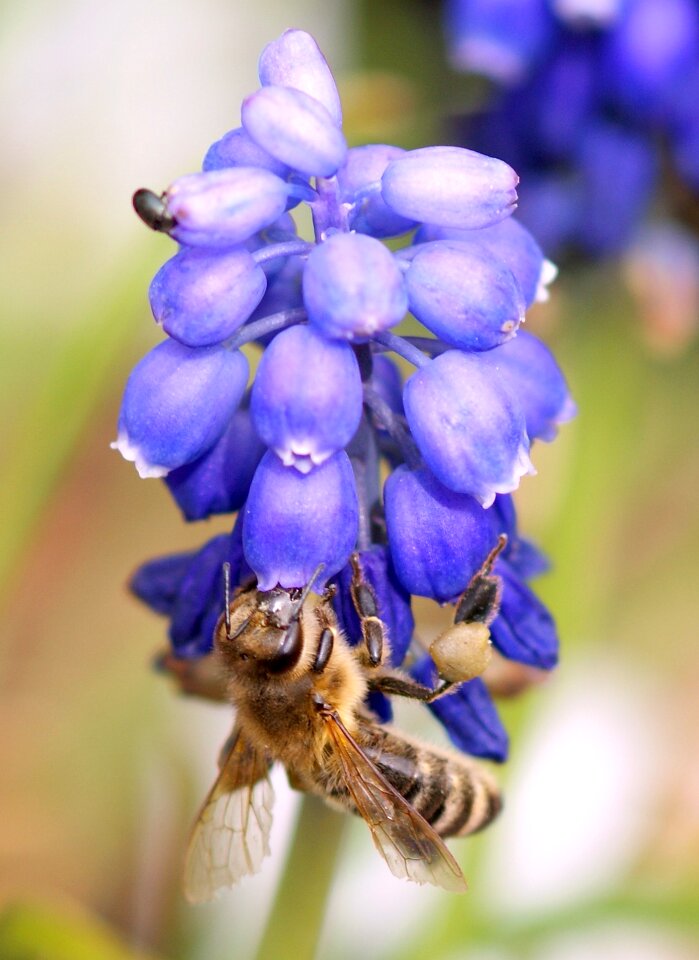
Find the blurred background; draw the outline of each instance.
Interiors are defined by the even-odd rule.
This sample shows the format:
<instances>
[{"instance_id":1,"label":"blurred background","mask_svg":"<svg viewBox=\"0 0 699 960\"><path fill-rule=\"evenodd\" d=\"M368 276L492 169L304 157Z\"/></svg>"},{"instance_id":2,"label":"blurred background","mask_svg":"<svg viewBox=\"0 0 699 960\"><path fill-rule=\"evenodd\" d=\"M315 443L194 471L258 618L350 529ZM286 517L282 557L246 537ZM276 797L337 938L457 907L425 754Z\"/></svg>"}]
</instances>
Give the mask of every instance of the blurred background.
<instances>
[{"instance_id":1,"label":"blurred background","mask_svg":"<svg viewBox=\"0 0 699 960\"><path fill-rule=\"evenodd\" d=\"M244 960L255 955L292 833L298 800L278 776L272 860L263 872L214 905L189 908L180 894L180 870L189 824L215 770L215 758L232 722L228 709L181 699L149 665L165 641L163 624L128 595L124 583L144 558L197 546L220 526L185 526L159 482L142 480L111 449L122 386L133 363L159 338L148 309L147 288L155 268L170 254L170 240L146 231L133 214L129 198L137 186L161 187L198 167L208 145L239 122L239 100L257 86L256 63L261 46L291 25L313 33L338 78L350 142L385 141L409 147L444 141L443 115L460 111L479 84L446 67L439 4L413 1L259 0L253 7L238 0L64 0L3 4L0 49L3 208L1 367L3 385L0 575L3 609L0 625L0 956L5 960L123 959ZM593 264L579 260L564 267L548 304L536 307L527 323L554 347L581 411L553 445L535 448L536 478L527 478L517 496L524 532L545 546L554 564L538 588L561 626L562 664L547 682L501 705L512 741L511 761L499 773L506 786L507 806L497 825L481 836L452 844L471 885L462 898L393 881L360 822L347 825L319 946L319 958L535 960L688 960L699 955L699 503L698 369L699 273L696 261L645 244ZM437 739L440 730L406 707L398 722ZM299 870L299 912L314 867ZM433 610L419 608L419 630L429 633Z\"/></svg>"}]
</instances>

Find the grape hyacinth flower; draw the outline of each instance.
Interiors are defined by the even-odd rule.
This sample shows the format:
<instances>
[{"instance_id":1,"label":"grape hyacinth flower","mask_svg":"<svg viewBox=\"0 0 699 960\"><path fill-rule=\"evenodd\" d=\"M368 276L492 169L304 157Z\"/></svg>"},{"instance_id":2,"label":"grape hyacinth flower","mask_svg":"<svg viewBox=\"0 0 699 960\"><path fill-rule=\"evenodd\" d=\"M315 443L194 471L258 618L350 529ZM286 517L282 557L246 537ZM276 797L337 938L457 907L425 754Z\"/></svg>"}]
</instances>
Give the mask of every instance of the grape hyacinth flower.
<instances>
[{"instance_id":1,"label":"grape hyacinth flower","mask_svg":"<svg viewBox=\"0 0 699 960\"><path fill-rule=\"evenodd\" d=\"M445 27L449 58L455 69L481 74L493 81L490 95L476 113L462 118L459 135L478 149L493 152L515 166L523 180L520 211L522 220L545 248L560 257L562 250L597 258L622 253L634 239L655 198L660 198L662 217L688 217L699 192L699 5L693 0L446 0Z\"/></svg>"},{"instance_id":2,"label":"grape hyacinth flower","mask_svg":"<svg viewBox=\"0 0 699 960\"><path fill-rule=\"evenodd\" d=\"M427 678L433 662L416 655L411 595L454 604L505 533L508 544L494 564L502 594L498 615L489 628L500 655L548 671L557 660L555 624L527 584L544 566L537 551L518 536L510 494L533 468L528 453L535 439L550 440L575 411L563 377L546 345L519 330L527 308L544 294L554 271L527 230L512 219L518 177L506 163L465 149L441 146L409 151L384 144L349 148L342 134L340 101L331 71L312 37L292 29L266 47L259 62L260 88L242 102L242 124L208 148L201 171L178 179L161 195L140 189L133 200L141 219L180 245L150 284L150 305L167 338L137 365L127 383L115 446L145 477L162 476L187 520L238 512L231 534L219 534L194 553L151 560L136 573L131 588L152 609L169 618L173 653L180 660L207 657L222 604L221 565L229 562L233 588L255 577L259 590L305 587L322 564L313 589L334 585L336 612L352 644L362 636L351 601L352 559L371 588L388 632L392 663ZM476 676L433 705L453 742L473 754L504 760L508 742L483 679ZM303 203L311 213L313 239L299 237L292 212ZM400 336L395 330L409 312L425 327L420 336ZM391 704L375 696L369 706L385 720ZM413 369L405 379L392 354ZM391 249L382 242L390 236L406 240ZM382 488L382 465L390 471Z\"/></svg>"}]
</instances>

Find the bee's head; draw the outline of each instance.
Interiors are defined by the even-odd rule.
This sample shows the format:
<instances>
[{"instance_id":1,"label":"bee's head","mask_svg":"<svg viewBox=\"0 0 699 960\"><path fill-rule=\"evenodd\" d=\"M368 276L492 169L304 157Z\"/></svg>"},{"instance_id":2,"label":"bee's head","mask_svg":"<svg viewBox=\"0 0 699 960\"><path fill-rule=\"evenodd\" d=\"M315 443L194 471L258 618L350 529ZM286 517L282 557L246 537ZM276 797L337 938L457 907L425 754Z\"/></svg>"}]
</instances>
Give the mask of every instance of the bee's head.
<instances>
[{"instance_id":1,"label":"bee's head","mask_svg":"<svg viewBox=\"0 0 699 960\"><path fill-rule=\"evenodd\" d=\"M228 617L224 611L215 630L215 645L227 665L238 671L252 669L257 665L272 673L282 673L293 668L298 661L302 651L303 643L300 621L302 604L301 591L276 588L271 591L261 592L253 589L239 595L228 607Z\"/></svg>"},{"instance_id":2,"label":"bee's head","mask_svg":"<svg viewBox=\"0 0 699 960\"><path fill-rule=\"evenodd\" d=\"M305 588L286 588L278 586L268 591L260 591L252 588L239 594L231 603L229 599L228 566L224 564L225 609L217 625L215 633L215 644L227 664L243 664L250 662L262 665L269 673L285 673L298 663L303 647L301 616L304 603L320 570L318 570Z\"/></svg>"}]
</instances>

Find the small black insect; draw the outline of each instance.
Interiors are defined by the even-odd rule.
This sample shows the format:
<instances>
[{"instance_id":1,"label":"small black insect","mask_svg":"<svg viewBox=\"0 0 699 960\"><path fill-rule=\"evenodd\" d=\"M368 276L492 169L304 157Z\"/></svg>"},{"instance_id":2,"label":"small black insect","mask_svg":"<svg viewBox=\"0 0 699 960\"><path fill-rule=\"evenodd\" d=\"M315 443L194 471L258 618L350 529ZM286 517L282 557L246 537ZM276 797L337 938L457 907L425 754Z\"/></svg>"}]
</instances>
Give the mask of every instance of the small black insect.
<instances>
[{"instance_id":1,"label":"small black insect","mask_svg":"<svg viewBox=\"0 0 699 960\"><path fill-rule=\"evenodd\" d=\"M164 198L164 194L160 196L148 189L142 188L134 193L132 200L135 211L144 223L155 231L168 233L176 226L177 222L169 212Z\"/></svg>"}]
</instances>

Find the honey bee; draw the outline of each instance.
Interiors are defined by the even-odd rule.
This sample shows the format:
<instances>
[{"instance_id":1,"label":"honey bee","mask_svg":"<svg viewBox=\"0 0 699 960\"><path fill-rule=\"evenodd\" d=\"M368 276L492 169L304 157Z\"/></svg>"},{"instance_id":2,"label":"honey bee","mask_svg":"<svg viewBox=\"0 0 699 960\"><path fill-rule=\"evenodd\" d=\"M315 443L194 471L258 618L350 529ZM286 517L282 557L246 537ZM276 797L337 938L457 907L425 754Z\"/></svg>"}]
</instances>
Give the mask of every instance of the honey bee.
<instances>
[{"instance_id":1,"label":"honey bee","mask_svg":"<svg viewBox=\"0 0 699 960\"><path fill-rule=\"evenodd\" d=\"M220 773L204 802L193 829L185 866L185 894L192 903L209 900L220 890L259 870L269 848L273 795L268 775L273 762L283 763L292 786L323 798L330 806L360 815L367 824L376 847L395 876L461 893L467 888L461 869L441 838L469 834L486 826L501 808L498 786L484 768L462 755L423 744L375 721L363 702L371 689L431 701L451 687L455 679L444 679L435 691L386 666L389 644L371 586L362 579L360 564L354 555L351 594L362 628L362 642L353 648L344 637L332 606L333 587L318 596L311 588L258 591L255 584L239 590L230 601L227 577L225 607L214 633L215 656L222 669L218 682L208 670L202 691L187 671L179 670L182 689L232 701L236 709L236 726L220 754ZM492 618L497 591L488 593L490 568L499 546L469 586L471 602L459 603L462 620Z\"/></svg>"}]
</instances>

